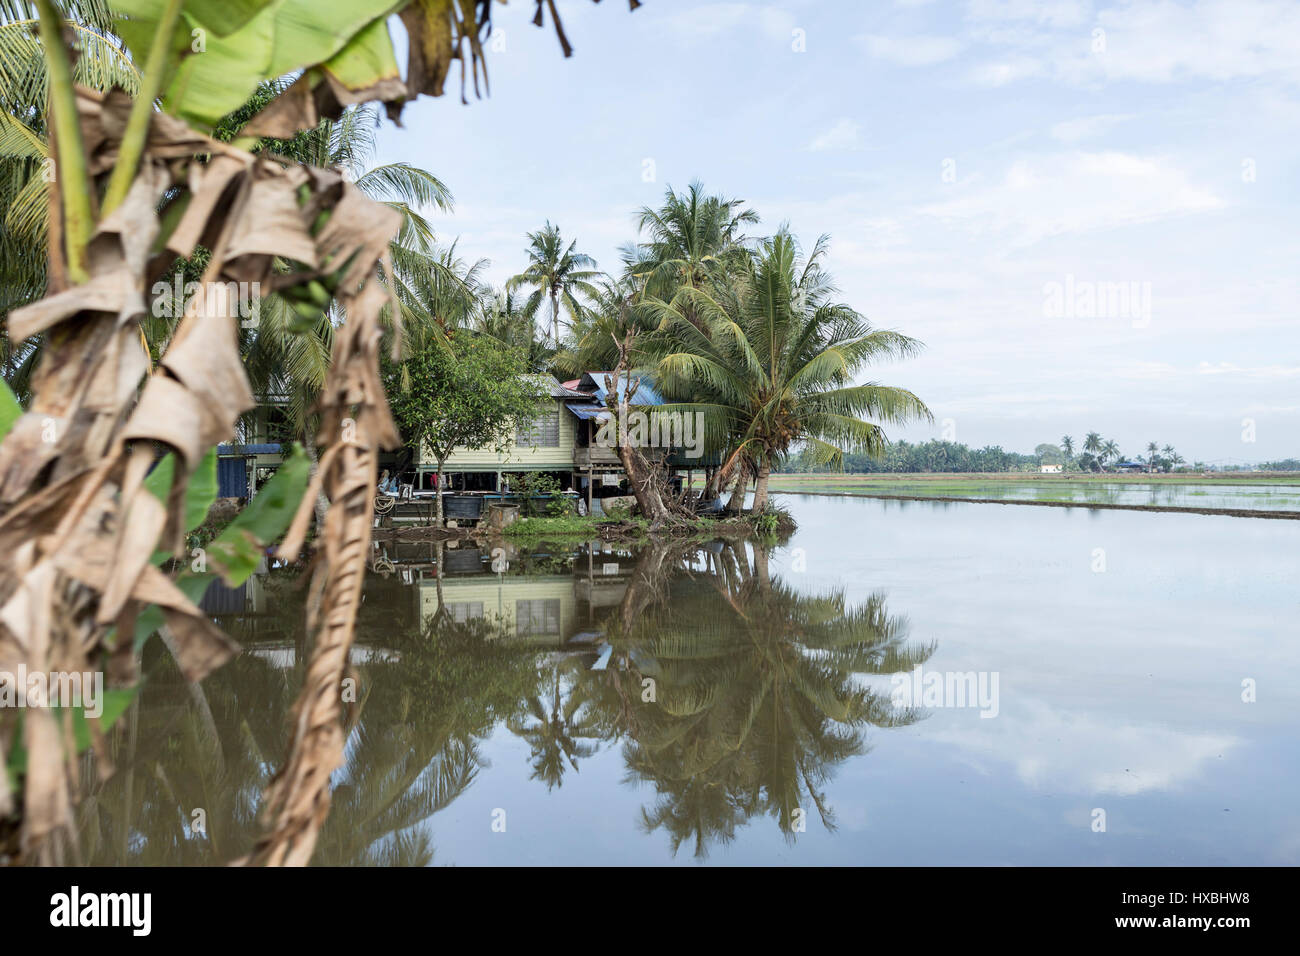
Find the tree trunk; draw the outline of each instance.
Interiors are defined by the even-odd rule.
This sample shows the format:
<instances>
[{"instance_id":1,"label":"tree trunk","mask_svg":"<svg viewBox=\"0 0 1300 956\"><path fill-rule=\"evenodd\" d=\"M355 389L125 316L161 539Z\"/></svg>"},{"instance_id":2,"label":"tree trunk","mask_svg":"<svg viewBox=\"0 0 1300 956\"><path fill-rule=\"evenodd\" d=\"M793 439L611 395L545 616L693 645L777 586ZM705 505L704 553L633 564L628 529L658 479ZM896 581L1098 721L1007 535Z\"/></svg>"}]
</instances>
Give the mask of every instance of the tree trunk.
<instances>
[{"instance_id":1,"label":"tree trunk","mask_svg":"<svg viewBox=\"0 0 1300 956\"><path fill-rule=\"evenodd\" d=\"M553 293L551 298L552 312L553 338L553 343L557 351L559 347L558 336L558 297Z\"/></svg>"},{"instance_id":2,"label":"tree trunk","mask_svg":"<svg viewBox=\"0 0 1300 956\"><path fill-rule=\"evenodd\" d=\"M721 467L706 468L706 479L704 487L701 493L701 502L710 503L716 499L719 495L718 485L721 477Z\"/></svg>"},{"instance_id":3,"label":"tree trunk","mask_svg":"<svg viewBox=\"0 0 1300 956\"><path fill-rule=\"evenodd\" d=\"M436 485L435 489L436 507L436 527L443 528L444 520L443 493L443 460L439 458L436 469Z\"/></svg>"},{"instance_id":4,"label":"tree trunk","mask_svg":"<svg viewBox=\"0 0 1300 956\"><path fill-rule=\"evenodd\" d=\"M651 531L659 528L668 517L668 511L663 501L658 484L658 476L654 474L653 467L638 448L627 446L620 443L617 450L630 484L634 496L643 515L651 520Z\"/></svg>"},{"instance_id":5,"label":"tree trunk","mask_svg":"<svg viewBox=\"0 0 1300 956\"><path fill-rule=\"evenodd\" d=\"M315 504L315 521L317 534L322 533L330 506L330 502L323 491L319 491ZM310 475L314 477L318 471L319 465L317 450L312 429L308 427L305 432L303 444L310 461Z\"/></svg>"},{"instance_id":6,"label":"tree trunk","mask_svg":"<svg viewBox=\"0 0 1300 956\"><path fill-rule=\"evenodd\" d=\"M770 466L765 458L759 465L753 507L753 512L758 515L765 510L767 503Z\"/></svg>"},{"instance_id":7,"label":"tree trunk","mask_svg":"<svg viewBox=\"0 0 1300 956\"><path fill-rule=\"evenodd\" d=\"M738 513L743 512L743 505L748 483L748 475L747 468L743 463L737 466L735 483L731 497L726 507L727 512Z\"/></svg>"},{"instance_id":8,"label":"tree trunk","mask_svg":"<svg viewBox=\"0 0 1300 956\"><path fill-rule=\"evenodd\" d=\"M627 476L632 492L643 515L650 520L650 531L656 531L673 518L664 500L664 485L655 467L639 448L625 444L630 384L626 383L631 374L629 357L635 333L629 333L618 344L619 358L612 375L606 375L606 405L612 415L617 453Z\"/></svg>"}]
</instances>

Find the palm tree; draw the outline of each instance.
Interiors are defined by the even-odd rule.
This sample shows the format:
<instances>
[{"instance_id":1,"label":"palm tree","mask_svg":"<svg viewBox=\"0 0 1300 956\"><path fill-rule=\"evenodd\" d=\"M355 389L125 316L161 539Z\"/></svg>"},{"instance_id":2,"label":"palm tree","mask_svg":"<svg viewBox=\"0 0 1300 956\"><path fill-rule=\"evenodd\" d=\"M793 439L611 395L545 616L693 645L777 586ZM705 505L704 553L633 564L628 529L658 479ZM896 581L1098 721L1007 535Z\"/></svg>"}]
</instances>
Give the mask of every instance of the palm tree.
<instances>
[{"instance_id":1,"label":"palm tree","mask_svg":"<svg viewBox=\"0 0 1300 956\"><path fill-rule=\"evenodd\" d=\"M759 222L759 216L752 210L742 210L743 200L704 195L703 185L695 180L682 195L667 188L663 205L658 209L643 207L637 214L638 231L644 238L624 250L626 270L644 294L669 302L680 288L698 288L709 278L719 276L728 265L734 265L745 253L742 226Z\"/></svg>"},{"instance_id":2,"label":"palm tree","mask_svg":"<svg viewBox=\"0 0 1300 956\"><path fill-rule=\"evenodd\" d=\"M698 415L705 425L706 440L729 435L730 454L723 467L726 474L739 465L738 489L750 470L757 480L753 510L762 511L766 504L768 476L773 462L797 442L806 443L815 461L842 466L845 445L879 456L887 444L882 424L932 418L926 405L910 391L871 382L853 385L854 375L873 360L911 356L921 343L897 332L872 328L863 316L845 304L833 300L834 284L821 266L828 240L823 236L806 259L801 258L796 240L784 229L747 257L734 281L716 284L709 290L685 290L671 303L651 299L646 305L660 320L655 379L668 395L689 395L686 400L661 406L660 412ZM685 316L683 305L689 301L704 324L703 329Z\"/></svg>"},{"instance_id":3,"label":"palm tree","mask_svg":"<svg viewBox=\"0 0 1300 956\"><path fill-rule=\"evenodd\" d=\"M494 294L485 295L472 325L477 331L525 354L529 370L533 372L545 372L555 354L544 339L538 339L533 322L523 312L513 293L502 290Z\"/></svg>"},{"instance_id":4,"label":"palm tree","mask_svg":"<svg viewBox=\"0 0 1300 956\"><path fill-rule=\"evenodd\" d=\"M455 203L450 191L434 174L404 162L368 167L376 148L375 131L378 113L371 106L346 110L338 121L323 119L318 126L287 141L264 140L263 149L289 160L342 169L360 190L402 213L402 229L389 247L394 269L393 288L400 307L406 341L468 323L483 294L481 275L487 260L466 263L457 256L455 243L441 248L421 210L430 207L449 212ZM285 299L273 294L260 302L258 328L244 336L245 365L256 395L282 403L295 433L310 445L314 432L310 414L329 367L336 316L327 311L305 324ZM241 111L256 112L259 98L274 94L270 83ZM229 124L228 137L237 134L238 122Z\"/></svg>"},{"instance_id":5,"label":"palm tree","mask_svg":"<svg viewBox=\"0 0 1300 956\"><path fill-rule=\"evenodd\" d=\"M1159 451L1159 446L1157 442L1152 441L1147 444L1148 461L1147 459L1149 473L1154 473L1156 468Z\"/></svg>"},{"instance_id":6,"label":"palm tree","mask_svg":"<svg viewBox=\"0 0 1300 956\"><path fill-rule=\"evenodd\" d=\"M1117 461L1122 457L1116 442L1112 440L1107 440L1101 448L1101 459L1103 463L1107 461Z\"/></svg>"},{"instance_id":7,"label":"palm tree","mask_svg":"<svg viewBox=\"0 0 1300 956\"><path fill-rule=\"evenodd\" d=\"M531 320L535 317L543 301L549 299L553 346L559 348L559 317L562 306L572 321L581 315L583 308L574 293L592 296L596 291L591 284L598 276L595 259L575 251L576 239L565 248L559 227L547 222L541 231L527 234L529 262L524 271L508 280L506 288L511 292L521 287L530 287L534 290L522 306L523 313Z\"/></svg>"},{"instance_id":8,"label":"palm tree","mask_svg":"<svg viewBox=\"0 0 1300 956\"><path fill-rule=\"evenodd\" d=\"M619 344L631 329L649 332L651 328L642 312L632 308L638 297L635 281L631 278L617 279L606 277L594 285L589 304L571 327L563 345L554 355L554 365L557 372L567 376L576 376L593 369L614 369L619 357Z\"/></svg>"},{"instance_id":9,"label":"palm tree","mask_svg":"<svg viewBox=\"0 0 1300 956\"><path fill-rule=\"evenodd\" d=\"M1098 432L1090 431L1086 435L1083 447L1084 451L1095 456L1100 455L1103 447L1103 440Z\"/></svg>"},{"instance_id":10,"label":"palm tree","mask_svg":"<svg viewBox=\"0 0 1300 956\"><path fill-rule=\"evenodd\" d=\"M1074 441L1072 437L1066 434L1061 440L1061 446L1065 454L1067 461L1073 459L1074 449Z\"/></svg>"},{"instance_id":11,"label":"palm tree","mask_svg":"<svg viewBox=\"0 0 1300 956\"><path fill-rule=\"evenodd\" d=\"M1172 470L1176 465L1182 462L1181 458L1176 452L1172 445L1166 444L1161 451L1165 466L1168 470Z\"/></svg>"},{"instance_id":12,"label":"palm tree","mask_svg":"<svg viewBox=\"0 0 1300 956\"><path fill-rule=\"evenodd\" d=\"M24 396L39 349L36 342L11 342L5 320L9 312L40 297L46 291L50 169L46 99L48 87L46 61L40 39L33 28L36 11L30 0L0 0L0 325L0 372L20 396ZM63 5L68 15L67 27L77 36L78 54L73 69L76 83L104 92L117 85L133 96L139 87L140 74L113 32L113 14L102 0L74 0Z\"/></svg>"}]
</instances>

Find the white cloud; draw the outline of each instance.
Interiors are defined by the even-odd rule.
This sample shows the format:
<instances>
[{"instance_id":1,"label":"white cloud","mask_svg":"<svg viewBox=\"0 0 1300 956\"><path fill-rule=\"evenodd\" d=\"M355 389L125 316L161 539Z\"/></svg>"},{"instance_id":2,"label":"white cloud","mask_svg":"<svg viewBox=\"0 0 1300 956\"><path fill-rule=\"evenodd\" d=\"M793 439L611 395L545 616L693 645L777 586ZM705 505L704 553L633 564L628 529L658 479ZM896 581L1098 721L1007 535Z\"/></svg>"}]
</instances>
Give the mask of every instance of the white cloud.
<instances>
[{"instance_id":1,"label":"white cloud","mask_svg":"<svg viewBox=\"0 0 1300 956\"><path fill-rule=\"evenodd\" d=\"M1090 4L1081 0L972 0L968 5L968 18L972 20L1017 21L1031 21L1058 27L1079 25L1087 21Z\"/></svg>"},{"instance_id":2,"label":"white cloud","mask_svg":"<svg viewBox=\"0 0 1300 956\"><path fill-rule=\"evenodd\" d=\"M1026 0L975 0L967 12L973 38L991 47L1002 47L1004 52L975 71L977 81L993 86L1037 76L1050 76L1070 83L1089 86L1105 81L1124 80L1158 83L1195 79L1218 81L1270 76L1300 84L1300 6L1290 0L1200 0L1189 5L1162 0L1140 0L1089 14L1087 5L1076 3L1039 4Z\"/></svg>"},{"instance_id":3,"label":"white cloud","mask_svg":"<svg viewBox=\"0 0 1300 956\"><path fill-rule=\"evenodd\" d=\"M1300 376L1300 366L1285 366L1277 365L1253 367L1244 367L1234 363L1226 362L1211 363L1207 361L1201 361L1196 368L1197 374L1208 375L1233 375L1257 379L1284 379Z\"/></svg>"},{"instance_id":4,"label":"white cloud","mask_svg":"<svg viewBox=\"0 0 1300 956\"><path fill-rule=\"evenodd\" d=\"M806 149L813 151L842 150L860 149L860 140L861 128L858 123L848 118L841 118L828 130L815 137Z\"/></svg>"},{"instance_id":5,"label":"white cloud","mask_svg":"<svg viewBox=\"0 0 1300 956\"><path fill-rule=\"evenodd\" d=\"M1096 116L1083 117L1058 123L1051 128L1051 135L1059 141L1071 144L1100 136L1119 124L1135 118L1135 114L1101 114Z\"/></svg>"},{"instance_id":6,"label":"white cloud","mask_svg":"<svg viewBox=\"0 0 1300 956\"><path fill-rule=\"evenodd\" d=\"M971 78L977 83L984 86L997 87L1028 78L1044 74L1043 65L1037 60L1025 57L1016 57L1010 59L983 64L975 68Z\"/></svg>"},{"instance_id":7,"label":"white cloud","mask_svg":"<svg viewBox=\"0 0 1300 956\"><path fill-rule=\"evenodd\" d=\"M1028 701L1021 719L1002 721L996 729L980 728L978 736L965 727L935 736L961 744L970 753L982 753L1015 767L1017 776L1027 785L1037 789L1070 793L1130 795L1174 789L1202 776L1209 762L1233 750L1240 740L1224 734L1183 732L1161 725L1119 720L1109 715L1063 713L1041 701Z\"/></svg>"},{"instance_id":8,"label":"white cloud","mask_svg":"<svg viewBox=\"0 0 1300 956\"><path fill-rule=\"evenodd\" d=\"M931 66L953 58L963 49L963 43L951 37L918 35L904 36L886 36L869 34L854 38L870 56L899 65L910 67Z\"/></svg>"},{"instance_id":9,"label":"white cloud","mask_svg":"<svg viewBox=\"0 0 1300 956\"><path fill-rule=\"evenodd\" d=\"M959 199L922 206L920 213L951 223L963 223L973 232L1003 234L1014 245L1027 245L1052 236L1111 228L1223 208L1225 202L1209 190L1192 182L1186 173L1162 159L1140 157L1117 152L1088 153L1078 152L1025 158L1013 163L1000 183L984 188L972 184Z\"/></svg>"},{"instance_id":10,"label":"white cloud","mask_svg":"<svg viewBox=\"0 0 1300 956\"><path fill-rule=\"evenodd\" d=\"M779 7L738 2L692 4L690 9L666 17L663 21L680 39L691 42L715 39L721 35L756 26L768 37L789 40L794 23L792 15Z\"/></svg>"},{"instance_id":11,"label":"white cloud","mask_svg":"<svg viewBox=\"0 0 1300 956\"><path fill-rule=\"evenodd\" d=\"M1097 25L1106 31L1106 52L1096 57L1095 67L1110 78L1129 78L1158 83L1189 77L1201 77L1220 81L1276 73L1300 81L1300 6L1289 0L1204 0L1185 7L1162 0L1147 0L1098 13Z\"/></svg>"}]
</instances>

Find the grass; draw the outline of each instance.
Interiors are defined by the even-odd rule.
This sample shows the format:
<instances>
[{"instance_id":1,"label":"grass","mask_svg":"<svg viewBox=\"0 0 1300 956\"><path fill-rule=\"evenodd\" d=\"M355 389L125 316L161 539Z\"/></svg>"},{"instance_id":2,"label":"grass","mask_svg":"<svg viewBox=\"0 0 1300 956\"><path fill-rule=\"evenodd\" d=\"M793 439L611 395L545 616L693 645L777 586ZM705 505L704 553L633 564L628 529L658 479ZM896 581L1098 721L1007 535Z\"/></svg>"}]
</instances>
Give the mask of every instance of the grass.
<instances>
[{"instance_id":1,"label":"grass","mask_svg":"<svg viewBox=\"0 0 1300 956\"><path fill-rule=\"evenodd\" d=\"M647 537L649 532L649 520L639 516L616 519L605 517L567 515L555 517L535 517L521 518L503 530L504 536L512 539L533 540L551 540L568 537L593 538L611 535L621 538L634 539ZM721 534L745 534L772 535L792 532L795 524L785 509L774 509L768 513L757 516L748 514L726 518L697 517L673 532L674 536L713 538Z\"/></svg>"},{"instance_id":2,"label":"grass","mask_svg":"<svg viewBox=\"0 0 1300 956\"><path fill-rule=\"evenodd\" d=\"M630 518L619 520L592 516L566 515L554 517L533 517L521 518L503 530L504 536L512 538L548 538L568 536L591 537L599 536L602 529L614 529L643 533L648 526L648 521L641 518Z\"/></svg>"}]
</instances>

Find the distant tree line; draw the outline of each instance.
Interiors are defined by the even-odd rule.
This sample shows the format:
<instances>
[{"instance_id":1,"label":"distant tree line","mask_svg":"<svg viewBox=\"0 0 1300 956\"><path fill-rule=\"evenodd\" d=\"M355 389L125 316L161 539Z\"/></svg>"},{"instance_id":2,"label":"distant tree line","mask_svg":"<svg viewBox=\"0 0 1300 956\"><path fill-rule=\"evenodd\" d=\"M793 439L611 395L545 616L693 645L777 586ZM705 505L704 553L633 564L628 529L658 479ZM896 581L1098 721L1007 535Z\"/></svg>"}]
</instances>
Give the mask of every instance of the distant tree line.
<instances>
[{"instance_id":1,"label":"distant tree line","mask_svg":"<svg viewBox=\"0 0 1300 956\"><path fill-rule=\"evenodd\" d=\"M999 446L986 446L977 450L957 442L933 440L917 444L901 441L889 444L879 458L861 452L845 452L843 470L847 473L899 472L996 472L1037 471L1041 461L1040 456L1006 451ZM829 466L818 464L809 449L804 448L786 459L782 471L803 473L837 471Z\"/></svg>"},{"instance_id":2,"label":"distant tree line","mask_svg":"<svg viewBox=\"0 0 1300 956\"><path fill-rule=\"evenodd\" d=\"M914 444L902 441L888 445L879 457L862 452L845 452L843 469L844 473L878 473L1037 472L1042 465L1061 465L1064 471L1100 473L1141 464L1147 472L1224 470L1300 471L1300 460L1294 458L1262 463L1257 466L1209 466L1202 462L1188 463L1171 445L1148 442L1146 455L1127 460L1114 441L1105 439L1096 432L1088 432L1078 452L1073 438L1066 434L1059 443L1039 443L1032 454L1009 452L997 445L974 449L957 442L935 440ZM817 462L808 448L791 451L782 464L782 471L796 473L827 472L841 470Z\"/></svg>"}]
</instances>

